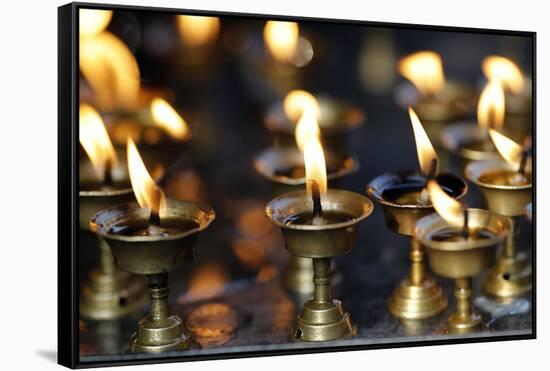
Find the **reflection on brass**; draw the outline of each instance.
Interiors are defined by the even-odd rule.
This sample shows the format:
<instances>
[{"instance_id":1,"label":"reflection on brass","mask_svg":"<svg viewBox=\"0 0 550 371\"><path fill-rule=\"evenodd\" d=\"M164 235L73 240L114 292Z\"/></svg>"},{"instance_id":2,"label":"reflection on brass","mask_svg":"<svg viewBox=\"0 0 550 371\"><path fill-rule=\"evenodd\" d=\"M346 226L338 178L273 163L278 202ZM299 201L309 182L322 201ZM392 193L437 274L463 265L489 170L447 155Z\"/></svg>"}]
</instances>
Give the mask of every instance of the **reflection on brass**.
<instances>
[{"instance_id":1,"label":"reflection on brass","mask_svg":"<svg viewBox=\"0 0 550 371\"><path fill-rule=\"evenodd\" d=\"M139 322L138 328L130 342L130 352L158 353L173 350L182 350L200 347L193 339L180 317L169 313L168 302L168 273L183 268L185 263L194 259L198 236L215 219L215 214L211 208L190 202L170 200L160 223L193 220L197 226L168 234L134 235L116 234L117 227L148 226L150 210L141 208L134 204L127 204L100 211L90 222L90 229L105 239L111 248L118 268L130 273L145 275L149 282L149 294L151 305L149 314Z\"/></svg>"},{"instance_id":2,"label":"reflection on brass","mask_svg":"<svg viewBox=\"0 0 550 371\"><path fill-rule=\"evenodd\" d=\"M418 220L415 235L427 248L430 266L435 273L441 276L455 280L455 289L454 293L457 303L457 311L448 318L449 332L454 333L464 333L476 331L481 328L481 317L473 308L471 300L471 279L489 268L495 263L498 248L502 246L510 230L510 222L509 218L491 213L485 210L477 209L467 209L470 230L486 230L491 233L491 237L483 239L469 238L465 240L461 238L454 240L439 240L435 237L443 231L452 228L439 215L435 213Z\"/></svg>"},{"instance_id":3,"label":"reflection on brass","mask_svg":"<svg viewBox=\"0 0 550 371\"><path fill-rule=\"evenodd\" d=\"M340 214L346 218L341 221L318 225L297 224L287 223L288 218L305 212L310 212L313 208L313 203L306 191L298 191L282 195L272 200L266 207L266 212L274 224L280 227L283 233L287 250L293 255L313 259L314 281L314 293L313 298L305 303L301 315L297 317L297 322L291 332L291 336L294 340L311 341L327 341L350 337L356 335L356 329L350 319L349 313L343 311L340 301L332 299L330 279L330 265L332 257L349 252L355 243L357 224L371 214L373 207L371 201L365 197L348 191L329 189L322 202L322 207L325 213L331 212Z\"/></svg>"},{"instance_id":4,"label":"reflection on brass","mask_svg":"<svg viewBox=\"0 0 550 371\"><path fill-rule=\"evenodd\" d=\"M421 174L410 171L384 174L371 181L367 189L369 196L383 207L388 229L411 238L410 256L411 266L409 276L401 281L399 285L394 291L388 302L388 307L391 314L402 319L423 319L435 316L447 307L448 301L443 291L436 281L429 277L425 272L424 253L424 245L414 238L414 230L417 220L434 212L432 204L422 205L417 202L402 204L385 196L388 190L398 188L407 184L422 188L425 178ZM453 197L459 199L467 193L467 185L461 178L448 174L440 174L437 179L439 184L450 191Z\"/></svg>"},{"instance_id":5,"label":"reflection on brass","mask_svg":"<svg viewBox=\"0 0 550 371\"><path fill-rule=\"evenodd\" d=\"M91 272L87 280L81 288L79 308L80 315L84 318L94 320L110 320L120 318L140 311L146 303L145 282L142 278L122 272L115 268L111 251L109 247L102 238L92 235L99 248L99 267ZM89 221L98 211L120 203L132 201L134 197L129 182L115 180L112 186L106 187L95 181L95 175L89 162L80 163L79 218L80 233L84 234L89 233Z\"/></svg>"},{"instance_id":6,"label":"reflection on brass","mask_svg":"<svg viewBox=\"0 0 550 371\"><path fill-rule=\"evenodd\" d=\"M218 346L227 343L232 337L238 325L238 317L236 311L226 303L208 303L199 306L190 313L187 322L187 326L193 334L202 347Z\"/></svg>"},{"instance_id":7,"label":"reflection on brass","mask_svg":"<svg viewBox=\"0 0 550 371\"><path fill-rule=\"evenodd\" d=\"M526 206L532 202L532 186L531 182L525 185L494 185L483 182L482 176L488 172L501 171L516 171L510 165L500 159L493 161L479 161L470 163L465 170L466 177L472 182L480 187L487 201L489 210L498 214L511 217L513 221L510 234L503 250L498 258L497 263L491 271L484 285L485 291L492 296L499 298L508 298L521 296L532 289L532 268L526 252L519 251L519 219L525 212Z\"/></svg>"}]
</instances>

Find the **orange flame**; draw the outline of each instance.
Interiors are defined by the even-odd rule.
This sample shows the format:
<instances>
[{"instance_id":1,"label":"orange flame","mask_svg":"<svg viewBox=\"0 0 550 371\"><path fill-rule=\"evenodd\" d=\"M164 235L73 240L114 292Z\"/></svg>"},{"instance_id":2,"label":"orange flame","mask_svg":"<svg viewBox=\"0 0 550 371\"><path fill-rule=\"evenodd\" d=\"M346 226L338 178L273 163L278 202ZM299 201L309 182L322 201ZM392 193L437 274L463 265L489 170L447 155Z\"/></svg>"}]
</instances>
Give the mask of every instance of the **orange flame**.
<instances>
[{"instance_id":1,"label":"orange flame","mask_svg":"<svg viewBox=\"0 0 550 371\"><path fill-rule=\"evenodd\" d=\"M436 95L442 91L444 87L445 81L442 61L440 55L434 52L428 51L420 51L407 56L401 59L398 64L398 69L401 75L412 82L421 94L425 96Z\"/></svg>"},{"instance_id":2,"label":"orange flame","mask_svg":"<svg viewBox=\"0 0 550 371\"><path fill-rule=\"evenodd\" d=\"M496 148L500 154L510 165L514 167L519 168L521 161L523 149L522 146L506 136L496 131L497 130L490 129L489 133L492 140ZM526 167L528 170L530 167L530 163Z\"/></svg>"},{"instance_id":3,"label":"orange flame","mask_svg":"<svg viewBox=\"0 0 550 371\"><path fill-rule=\"evenodd\" d=\"M315 116L311 110L306 110L296 127L295 135L298 146L303 153L304 157L305 168L307 184L307 189L309 196L312 193L311 180L315 181L318 184L321 197L325 196L327 191L327 182L326 165L324 153L320 138L320 131Z\"/></svg>"},{"instance_id":4,"label":"orange flame","mask_svg":"<svg viewBox=\"0 0 550 371\"><path fill-rule=\"evenodd\" d=\"M489 81L499 82L500 84L513 93L517 94L521 92L524 86L524 78L521 70L515 63L508 59L500 56L496 56L492 55L485 58L482 63L482 70Z\"/></svg>"},{"instance_id":5,"label":"orange flame","mask_svg":"<svg viewBox=\"0 0 550 371\"><path fill-rule=\"evenodd\" d=\"M428 176L430 172L433 160L437 160L436 164L435 173L437 174L438 157L431 143L429 138L424 129L417 115L411 107L408 109L414 133L415 140L417 151L418 159L422 174Z\"/></svg>"},{"instance_id":6,"label":"orange flame","mask_svg":"<svg viewBox=\"0 0 550 371\"><path fill-rule=\"evenodd\" d=\"M90 85L96 96L99 106L110 109L121 107L129 109L136 107L140 86L140 74L138 65L132 53L120 39L105 30L112 16L112 12L99 10L80 9L80 27L79 32L80 36L79 55L80 70Z\"/></svg>"},{"instance_id":7,"label":"orange flame","mask_svg":"<svg viewBox=\"0 0 550 371\"><path fill-rule=\"evenodd\" d=\"M161 98L154 98L151 103L151 110L153 121L154 123L162 128L171 136L176 139L184 139L190 137L190 131L186 122L167 101Z\"/></svg>"},{"instance_id":8,"label":"orange flame","mask_svg":"<svg viewBox=\"0 0 550 371\"><path fill-rule=\"evenodd\" d=\"M300 119L306 110L309 109L314 113L316 118L319 119L321 115L321 110L320 105L316 97L310 93L304 90L293 90L286 95L283 102L283 107L286 115L291 121L296 122Z\"/></svg>"},{"instance_id":9,"label":"orange flame","mask_svg":"<svg viewBox=\"0 0 550 371\"><path fill-rule=\"evenodd\" d=\"M157 185L148 172L136 146L134 142L131 138L128 138L127 145L127 155L128 167L132 188L135 196L139 204L142 208L150 209L152 213L162 216L166 207L166 199L163 191Z\"/></svg>"},{"instance_id":10,"label":"orange flame","mask_svg":"<svg viewBox=\"0 0 550 371\"><path fill-rule=\"evenodd\" d=\"M482 127L489 128L500 128L503 126L505 115L505 96L501 84L498 82L489 81L481 93L478 104L477 111L478 124Z\"/></svg>"},{"instance_id":11,"label":"orange flame","mask_svg":"<svg viewBox=\"0 0 550 371\"><path fill-rule=\"evenodd\" d=\"M264 38L265 44L271 55L277 60L281 62L288 62L289 60L295 53L298 45L299 37L299 27L296 22L276 21L267 21L264 30Z\"/></svg>"},{"instance_id":12,"label":"orange flame","mask_svg":"<svg viewBox=\"0 0 550 371\"><path fill-rule=\"evenodd\" d=\"M79 141L90 159L95 172L101 182L104 180L107 172L117 165L118 161L117 156L102 119L98 112L88 104L82 103L79 108Z\"/></svg>"},{"instance_id":13,"label":"orange flame","mask_svg":"<svg viewBox=\"0 0 550 371\"><path fill-rule=\"evenodd\" d=\"M429 180L427 187L433 207L442 218L449 224L456 227L462 228L464 223L463 207L460 203L445 193L445 192L438 184L435 180Z\"/></svg>"},{"instance_id":14,"label":"orange flame","mask_svg":"<svg viewBox=\"0 0 550 371\"><path fill-rule=\"evenodd\" d=\"M200 47L208 44L214 41L218 35L220 27L220 19L217 17L182 15L178 15L177 18L177 24L180 37L184 44L193 47Z\"/></svg>"}]
</instances>

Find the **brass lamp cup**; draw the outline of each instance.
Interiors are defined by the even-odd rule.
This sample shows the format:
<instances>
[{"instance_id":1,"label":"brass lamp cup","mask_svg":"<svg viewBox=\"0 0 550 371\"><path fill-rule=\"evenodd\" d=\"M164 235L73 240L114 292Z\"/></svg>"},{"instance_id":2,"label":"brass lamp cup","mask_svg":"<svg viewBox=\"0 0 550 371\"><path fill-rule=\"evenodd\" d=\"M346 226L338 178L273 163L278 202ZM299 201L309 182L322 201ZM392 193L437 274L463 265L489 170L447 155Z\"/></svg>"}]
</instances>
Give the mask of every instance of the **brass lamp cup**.
<instances>
[{"instance_id":1,"label":"brass lamp cup","mask_svg":"<svg viewBox=\"0 0 550 371\"><path fill-rule=\"evenodd\" d=\"M346 216L350 219L342 222L317 225L287 224L287 219L294 215L312 210L314 204L306 191L298 191L285 194L275 198L266 206L266 213L273 223L281 228L287 250L294 255L312 259L314 271L313 281L315 286L313 298L305 303L301 315L297 317L297 322L291 332L291 339L311 342L328 341L352 337L356 335L356 327L352 324L349 313L343 311L340 301L332 299L330 279L330 263L332 257L349 252L353 248L356 238L357 225L371 214L373 207L372 203L368 198L352 192L341 190L329 189L322 201L322 207L325 212L338 212Z\"/></svg>"},{"instance_id":2,"label":"brass lamp cup","mask_svg":"<svg viewBox=\"0 0 550 371\"><path fill-rule=\"evenodd\" d=\"M421 97L413 104L413 108L423 123L428 122L448 122L463 119L474 111L477 98L477 93L474 89L466 85L451 81L446 83L443 92L437 96Z\"/></svg>"},{"instance_id":3,"label":"brass lamp cup","mask_svg":"<svg viewBox=\"0 0 550 371\"><path fill-rule=\"evenodd\" d=\"M79 168L79 181L80 185L79 196L79 221L80 233L84 234L88 233L97 242L99 249L99 267L91 272L81 289L79 308L80 315L84 318L92 320L111 320L123 317L140 311L146 303L145 283L142 278L121 271L115 268L111 250L102 237L98 238L90 233L89 222L98 211L118 204L133 201L134 197L129 182L122 179L114 179L112 186L104 187L96 180L90 162L81 162ZM124 178L124 170L121 177Z\"/></svg>"},{"instance_id":4,"label":"brass lamp cup","mask_svg":"<svg viewBox=\"0 0 550 371\"><path fill-rule=\"evenodd\" d=\"M147 276L149 283L149 293L151 305L150 313L140 321L136 333L132 336L129 351L133 353L145 352L153 353L200 348L199 344L194 340L182 319L176 315L170 314L168 307L168 296L169 290L167 281L169 272L181 269L188 262L194 259L199 234L208 227L215 218L215 213L210 207L190 202L169 200L165 213L161 217L161 227L176 228L181 222L192 221L196 223L196 227L183 229L179 232L167 234L140 236L123 235L120 228L129 227L141 229L148 226L150 213L148 209L141 208L135 203L116 206L99 212L90 222L90 229L106 240L113 252L115 263L118 268L127 272Z\"/></svg>"},{"instance_id":5,"label":"brass lamp cup","mask_svg":"<svg viewBox=\"0 0 550 371\"><path fill-rule=\"evenodd\" d=\"M271 147L261 152L254 160L254 166L256 171L265 178L271 181L273 185L275 196L305 188L306 180L305 176L301 177L291 177L280 174L280 171L292 167L305 167L303 153L297 147ZM313 277L313 264L311 259L300 257L292 254L283 274L283 285L291 291L301 294L308 294L313 292L314 287L312 279ZM354 157L349 155L331 151L325 151L325 157L328 169L327 178L329 185L335 186L338 179L350 174L355 173L359 168L359 161Z\"/></svg>"},{"instance_id":6,"label":"brass lamp cup","mask_svg":"<svg viewBox=\"0 0 550 371\"><path fill-rule=\"evenodd\" d=\"M368 196L382 206L384 210L386 225L393 232L410 237L410 255L411 267L409 276L403 279L393 293L388 302L388 309L392 315L403 320L416 320L429 318L435 316L446 308L448 304L447 298L443 291L436 281L427 275L425 271L424 254L424 246L415 238L414 233L416 222L421 218L434 212L432 204L423 205L419 203L413 204L398 204L387 199L384 194L388 190L406 184L416 185L421 188L425 182L425 178L422 174L412 171L401 171L403 172L387 173L379 176L370 182L367 188ZM461 199L467 192L468 187L464 180L451 174L441 174L436 177L439 184L451 191L454 198Z\"/></svg>"},{"instance_id":7,"label":"brass lamp cup","mask_svg":"<svg viewBox=\"0 0 550 371\"><path fill-rule=\"evenodd\" d=\"M349 133L361 127L366 122L366 114L361 108L330 98L321 96L318 100L321 107L321 117L318 123L324 140L325 148L339 152L343 152L345 147L345 142ZM272 136L274 147L295 147L295 132L296 124L289 119L284 111L282 102L278 102L270 107L266 115L264 122L265 127Z\"/></svg>"},{"instance_id":8,"label":"brass lamp cup","mask_svg":"<svg viewBox=\"0 0 550 371\"><path fill-rule=\"evenodd\" d=\"M511 228L511 222L509 218L494 214L486 210L478 209L467 209L470 229L485 229L492 233L492 237L488 239L473 239L465 241L435 241L434 237L443 230L451 228L447 222L435 213L422 218L417 223L415 235L427 249L429 261L432 271L441 276L455 280L455 289L454 293L457 303L457 311L448 318L449 333L465 333L477 331L481 328L481 315L474 310L471 298L472 294L471 285L472 278L478 275L489 268L495 263L497 252L502 246Z\"/></svg>"},{"instance_id":9,"label":"brass lamp cup","mask_svg":"<svg viewBox=\"0 0 550 371\"><path fill-rule=\"evenodd\" d=\"M510 235L505 248L499 257L497 263L490 273L484 285L486 292L492 296L501 299L517 297L529 292L532 288L532 267L527 254L523 251L519 251L519 219L524 215L526 206L532 202L532 184L520 185L496 185L483 182L482 177L485 173L496 171L517 171L512 166L502 160L478 161L470 163L465 170L466 177L473 183L480 187L487 201L489 210L498 214L511 217L513 222Z\"/></svg>"}]
</instances>

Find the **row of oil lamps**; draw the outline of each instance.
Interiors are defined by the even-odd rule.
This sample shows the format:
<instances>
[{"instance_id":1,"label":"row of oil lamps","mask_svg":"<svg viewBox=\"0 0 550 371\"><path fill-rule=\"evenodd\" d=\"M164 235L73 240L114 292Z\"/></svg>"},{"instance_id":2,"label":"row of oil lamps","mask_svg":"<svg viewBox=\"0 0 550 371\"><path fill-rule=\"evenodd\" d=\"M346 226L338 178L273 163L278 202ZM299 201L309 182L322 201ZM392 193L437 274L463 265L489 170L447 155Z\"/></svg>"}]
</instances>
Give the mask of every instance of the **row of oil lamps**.
<instances>
[{"instance_id":1,"label":"row of oil lamps","mask_svg":"<svg viewBox=\"0 0 550 371\"><path fill-rule=\"evenodd\" d=\"M525 213L532 196L531 155L528 142L520 144L513 140L523 136L522 126L529 117L531 98L518 66L506 59L494 56L484 60L483 69L489 81L478 99L478 124L445 124L465 117L476 103L476 91L444 80L441 60L433 52L421 52L402 59L399 71L417 87L419 94L409 110L421 170L388 173L375 178L367 187L368 198L360 194L328 187L328 182L334 182L357 169L359 160L342 152L346 133L360 125L365 117L361 110L330 99L319 99L302 90L290 92L283 101L272 106L266 117L265 127L274 135L274 145L257 156L253 161L258 174L272 181L277 195L266 207L267 215L282 231L287 249L292 255L284 277L284 285L292 290L312 293L312 299L306 302L291 332L291 339L307 341L328 341L355 336L356 330L348 314L331 294L331 258L353 249L358 224L372 213L374 201L383 207L388 228L411 238L411 272L396 289L389 300L389 310L395 317L419 320L435 316L447 307L448 299L438 283L425 273L424 254L426 248L432 272L455 280L457 308L448 320L449 330L457 333L480 330L481 319L471 306L471 278L492 267L484 287L487 293L500 298L518 297L531 290L531 267L526 254L517 250L518 218ZM215 218L215 212L207 205L168 199L145 166L179 156L191 134L184 120L165 99L158 97L137 108L132 104L120 102L130 113L110 116L109 132L103 124L102 117L90 104L80 105L80 141L84 152L80 166L80 224L82 231L92 230L99 238L100 267L82 288L80 310L82 317L98 320L118 318L141 309L145 302L143 281L131 274L148 276L150 312L140 323L130 342L130 351L153 353L198 347L180 316L169 314L167 274L182 268L185 262L193 260L199 236ZM459 202L469 188L463 178L438 171L443 167L429 138L435 138L435 149L443 148L460 159L466 178L485 193L489 210L463 208ZM80 67L95 94L101 89L93 84L98 68L91 56L102 53L104 43L113 36L104 30L108 21L102 20L89 30L81 41L81 60L90 60ZM114 85L130 89L114 94L129 100L137 90L123 81ZM503 128L507 110L522 118L512 126ZM120 161L111 140L120 146L126 145L127 161Z\"/></svg>"}]
</instances>

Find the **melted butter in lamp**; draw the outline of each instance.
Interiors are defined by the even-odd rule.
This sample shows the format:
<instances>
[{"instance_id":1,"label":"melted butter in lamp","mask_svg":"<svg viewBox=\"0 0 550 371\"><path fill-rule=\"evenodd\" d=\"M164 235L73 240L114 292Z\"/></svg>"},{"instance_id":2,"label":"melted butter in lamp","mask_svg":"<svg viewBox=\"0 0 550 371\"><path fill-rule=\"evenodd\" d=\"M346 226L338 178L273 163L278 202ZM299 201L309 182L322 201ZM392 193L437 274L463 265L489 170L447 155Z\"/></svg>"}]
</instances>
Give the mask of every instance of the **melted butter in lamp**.
<instances>
[{"instance_id":1,"label":"melted butter in lamp","mask_svg":"<svg viewBox=\"0 0 550 371\"><path fill-rule=\"evenodd\" d=\"M481 175L479 179L480 182L493 185L510 186L523 186L531 184L532 180L531 174L521 174L517 172L508 170L495 170Z\"/></svg>"},{"instance_id":2,"label":"melted butter in lamp","mask_svg":"<svg viewBox=\"0 0 550 371\"><path fill-rule=\"evenodd\" d=\"M490 231L486 229L469 229L469 234L467 238L465 238L462 230L457 228L446 228L438 231L431 237L432 241L443 242L454 242L478 240L487 240L494 239L495 235Z\"/></svg>"}]
</instances>

